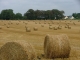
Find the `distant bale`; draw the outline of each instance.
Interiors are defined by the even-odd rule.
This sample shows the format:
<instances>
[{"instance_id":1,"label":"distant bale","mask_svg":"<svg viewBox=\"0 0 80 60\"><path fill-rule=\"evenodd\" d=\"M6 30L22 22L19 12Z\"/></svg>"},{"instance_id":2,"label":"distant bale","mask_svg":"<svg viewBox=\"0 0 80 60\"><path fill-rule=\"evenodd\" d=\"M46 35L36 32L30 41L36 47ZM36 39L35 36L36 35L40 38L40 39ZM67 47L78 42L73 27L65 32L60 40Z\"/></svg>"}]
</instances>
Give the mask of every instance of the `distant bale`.
<instances>
[{"instance_id":1,"label":"distant bale","mask_svg":"<svg viewBox=\"0 0 80 60\"><path fill-rule=\"evenodd\" d=\"M76 25L74 22L72 23L75 25Z\"/></svg>"},{"instance_id":2,"label":"distant bale","mask_svg":"<svg viewBox=\"0 0 80 60\"><path fill-rule=\"evenodd\" d=\"M19 25L19 23L16 23L16 25Z\"/></svg>"},{"instance_id":3,"label":"distant bale","mask_svg":"<svg viewBox=\"0 0 80 60\"><path fill-rule=\"evenodd\" d=\"M68 29L71 29L70 25L69 27L68 25Z\"/></svg>"},{"instance_id":4,"label":"distant bale","mask_svg":"<svg viewBox=\"0 0 80 60\"><path fill-rule=\"evenodd\" d=\"M55 27L52 29L56 30L59 28Z\"/></svg>"},{"instance_id":5,"label":"distant bale","mask_svg":"<svg viewBox=\"0 0 80 60\"><path fill-rule=\"evenodd\" d=\"M37 24L37 22L34 23Z\"/></svg>"},{"instance_id":6,"label":"distant bale","mask_svg":"<svg viewBox=\"0 0 80 60\"><path fill-rule=\"evenodd\" d=\"M46 22L43 23L46 24Z\"/></svg>"},{"instance_id":7,"label":"distant bale","mask_svg":"<svg viewBox=\"0 0 80 60\"><path fill-rule=\"evenodd\" d=\"M38 23L41 24L41 22Z\"/></svg>"},{"instance_id":8,"label":"distant bale","mask_svg":"<svg viewBox=\"0 0 80 60\"><path fill-rule=\"evenodd\" d=\"M39 29L36 27L33 28L35 32L36 31Z\"/></svg>"},{"instance_id":9,"label":"distant bale","mask_svg":"<svg viewBox=\"0 0 80 60\"><path fill-rule=\"evenodd\" d=\"M28 28L26 25L25 28Z\"/></svg>"},{"instance_id":10,"label":"distant bale","mask_svg":"<svg viewBox=\"0 0 80 60\"><path fill-rule=\"evenodd\" d=\"M27 27L26 30L26 32L31 32L31 29Z\"/></svg>"},{"instance_id":11,"label":"distant bale","mask_svg":"<svg viewBox=\"0 0 80 60\"><path fill-rule=\"evenodd\" d=\"M29 23L24 23L27 25Z\"/></svg>"},{"instance_id":12,"label":"distant bale","mask_svg":"<svg viewBox=\"0 0 80 60\"><path fill-rule=\"evenodd\" d=\"M6 25L5 22L4 25Z\"/></svg>"},{"instance_id":13,"label":"distant bale","mask_svg":"<svg viewBox=\"0 0 80 60\"><path fill-rule=\"evenodd\" d=\"M8 25L7 28L10 28Z\"/></svg>"},{"instance_id":14,"label":"distant bale","mask_svg":"<svg viewBox=\"0 0 80 60\"><path fill-rule=\"evenodd\" d=\"M58 29L62 29L62 27L60 26L58 26Z\"/></svg>"},{"instance_id":15,"label":"distant bale","mask_svg":"<svg viewBox=\"0 0 80 60\"><path fill-rule=\"evenodd\" d=\"M7 43L3 45L0 49L0 60L32 60L36 59L36 54L34 49L32 45L28 43L23 42L25 43L21 42L7 42Z\"/></svg>"},{"instance_id":16,"label":"distant bale","mask_svg":"<svg viewBox=\"0 0 80 60\"><path fill-rule=\"evenodd\" d=\"M45 57L48 58L54 59L55 58L69 58L71 48L69 43L69 39L67 35L63 34L61 35L46 35L44 42L44 49Z\"/></svg>"},{"instance_id":17,"label":"distant bale","mask_svg":"<svg viewBox=\"0 0 80 60\"><path fill-rule=\"evenodd\" d=\"M65 26L65 28L68 28L68 26Z\"/></svg>"},{"instance_id":18,"label":"distant bale","mask_svg":"<svg viewBox=\"0 0 80 60\"><path fill-rule=\"evenodd\" d=\"M79 20L78 22L80 22Z\"/></svg>"},{"instance_id":19,"label":"distant bale","mask_svg":"<svg viewBox=\"0 0 80 60\"><path fill-rule=\"evenodd\" d=\"M49 29L53 29L53 27L51 26L49 26Z\"/></svg>"},{"instance_id":20,"label":"distant bale","mask_svg":"<svg viewBox=\"0 0 80 60\"><path fill-rule=\"evenodd\" d=\"M50 24L50 22L47 23Z\"/></svg>"},{"instance_id":21,"label":"distant bale","mask_svg":"<svg viewBox=\"0 0 80 60\"><path fill-rule=\"evenodd\" d=\"M41 27L44 27L44 25L41 25Z\"/></svg>"}]
</instances>

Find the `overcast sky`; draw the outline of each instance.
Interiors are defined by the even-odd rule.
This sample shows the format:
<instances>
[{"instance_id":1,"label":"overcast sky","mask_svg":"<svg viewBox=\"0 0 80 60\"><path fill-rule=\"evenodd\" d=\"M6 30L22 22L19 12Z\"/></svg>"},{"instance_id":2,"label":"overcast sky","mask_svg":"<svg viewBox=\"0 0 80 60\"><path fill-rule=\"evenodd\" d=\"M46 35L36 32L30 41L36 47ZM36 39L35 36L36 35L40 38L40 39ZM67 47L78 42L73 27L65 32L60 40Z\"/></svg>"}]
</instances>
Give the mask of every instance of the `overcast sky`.
<instances>
[{"instance_id":1,"label":"overcast sky","mask_svg":"<svg viewBox=\"0 0 80 60\"><path fill-rule=\"evenodd\" d=\"M65 15L72 15L72 13L76 13L74 12L79 13L80 13L80 7L79 0L0 0L0 12L4 9L13 9L14 11L14 13L18 13L19 12L23 14L26 12L27 12L28 9L32 9L37 10L37 9L42 10L46 10L57 9L65 11Z\"/></svg>"}]
</instances>

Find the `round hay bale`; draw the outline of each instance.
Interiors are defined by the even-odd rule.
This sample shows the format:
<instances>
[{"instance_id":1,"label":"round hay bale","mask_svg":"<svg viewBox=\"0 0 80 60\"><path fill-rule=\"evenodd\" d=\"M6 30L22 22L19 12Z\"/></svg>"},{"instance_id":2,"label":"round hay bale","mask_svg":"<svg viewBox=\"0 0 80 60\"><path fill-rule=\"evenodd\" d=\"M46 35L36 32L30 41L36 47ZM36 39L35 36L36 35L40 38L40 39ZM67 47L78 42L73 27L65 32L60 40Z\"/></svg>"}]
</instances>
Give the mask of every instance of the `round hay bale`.
<instances>
[{"instance_id":1,"label":"round hay bale","mask_svg":"<svg viewBox=\"0 0 80 60\"><path fill-rule=\"evenodd\" d=\"M27 25L29 23L24 23Z\"/></svg>"},{"instance_id":2,"label":"round hay bale","mask_svg":"<svg viewBox=\"0 0 80 60\"><path fill-rule=\"evenodd\" d=\"M62 29L62 27L60 26L58 26L58 29Z\"/></svg>"},{"instance_id":3,"label":"round hay bale","mask_svg":"<svg viewBox=\"0 0 80 60\"><path fill-rule=\"evenodd\" d=\"M70 25L69 27L68 25L68 29L71 29Z\"/></svg>"},{"instance_id":4,"label":"round hay bale","mask_svg":"<svg viewBox=\"0 0 80 60\"><path fill-rule=\"evenodd\" d=\"M69 40L68 36L64 34L60 35L48 35L50 34L46 35L44 42L44 49L45 57L48 58L54 59L55 58L68 58L70 53L71 48L70 47Z\"/></svg>"},{"instance_id":5,"label":"round hay bale","mask_svg":"<svg viewBox=\"0 0 80 60\"><path fill-rule=\"evenodd\" d=\"M68 28L68 26L65 26L65 28Z\"/></svg>"},{"instance_id":6,"label":"round hay bale","mask_svg":"<svg viewBox=\"0 0 80 60\"><path fill-rule=\"evenodd\" d=\"M49 26L49 29L53 29L53 27L51 26Z\"/></svg>"},{"instance_id":7,"label":"round hay bale","mask_svg":"<svg viewBox=\"0 0 80 60\"><path fill-rule=\"evenodd\" d=\"M37 22L34 23L37 24Z\"/></svg>"},{"instance_id":8,"label":"round hay bale","mask_svg":"<svg viewBox=\"0 0 80 60\"><path fill-rule=\"evenodd\" d=\"M36 27L33 28L35 32L36 31L39 29Z\"/></svg>"},{"instance_id":9,"label":"round hay bale","mask_svg":"<svg viewBox=\"0 0 80 60\"><path fill-rule=\"evenodd\" d=\"M41 24L41 22L38 23Z\"/></svg>"},{"instance_id":10,"label":"round hay bale","mask_svg":"<svg viewBox=\"0 0 80 60\"><path fill-rule=\"evenodd\" d=\"M6 25L5 22L4 25Z\"/></svg>"},{"instance_id":11,"label":"round hay bale","mask_svg":"<svg viewBox=\"0 0 80 60\"><path fill-rule=\"evenodd\" d=\"M7 42L7 43L3 45L0 49L0 60L32 60L36 59L36 54L34 48L32 47L33 46L28 43L22 42Z\"/></svg>"},{"instance_id":12,"label":"round hay bale","mask_svg":"<svg viewBox=\"0 0 80 60\"><path fill-rule=\"evenodd\" d=\"M44 27L44 25L41 25L41 27Z\"/></svg>"},{"instance_id":13,"label":"round hay bale","mask_svg":"<svg viewBox=\"0 0 80 60\"><path fill-rule=\"evenodd\" d=\"M54 30L57 30L59 28L55 27L54 26Z\"/></svg>"},{"instance_id":14,"label":"round hay bale","mask_svg":"<svg viewBox=\"0 0 80 60\"><path fill-rule=\"evenodd\" d=\"M26 32L31 32L31 29L27 27L26 30Z\"/></svg>"},{"instance_id":15,"label":"round hay bale","mask_svg":"<svg viewBox=\"0 0 80 60\"><path fill-rule=\"evenodd\" d=\"M8 25L7 28L10 28Z\"/></svg>"},{"instance_id":16,"label":"round hay bale","mask_svg":"<svg viewBox=\"0 0 80 60\"><path fill-rule=\"evenodd\" d=\"M26 25L25 28L28 28Z\"/></svg>"},{"instance_id":17,"label":"round hay bale","mask_svg":"<svg viewBox=\"0 0 80 60\"><path fill-rule=\"evenodd\" d=\"M46 24L46 22L43 23Z\"/></svg>"}]
</instances>

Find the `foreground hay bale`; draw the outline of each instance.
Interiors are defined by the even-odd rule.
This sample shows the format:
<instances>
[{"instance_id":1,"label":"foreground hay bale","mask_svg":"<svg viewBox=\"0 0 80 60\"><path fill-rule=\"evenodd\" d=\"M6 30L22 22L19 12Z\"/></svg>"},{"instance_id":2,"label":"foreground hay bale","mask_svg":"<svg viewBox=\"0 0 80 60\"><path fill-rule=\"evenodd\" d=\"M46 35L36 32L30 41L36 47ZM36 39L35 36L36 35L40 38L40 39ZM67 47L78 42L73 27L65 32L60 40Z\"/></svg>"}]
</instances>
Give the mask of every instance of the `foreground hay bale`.
<instances>
[{"instance_id":1,"label":"foreground hay bale","mask_svg":"<svg viewBox=\"0 0 80 60\"><path fill-rule=\"evenodd\" d=\"M0 60L32 60L36 59L36 54L34 48L28 43L24 43L26 42L22 43L24 42L8 42L0 48Z\"/></svg>"},{"instance_id":2,"label":"foreground hay bale","mask_svg":"<svg viewBox=\"0 0 80 60\"><path fill-rule=\"evenodd\" d=\"M68 58L70 53L71 48L70 47L69 40L68 42L69 38L67 37L68 36L63 34L61 35L46 35L44 42L44 49L45 57L48 58L54 59L55 58Z\"/></svg>"}]
</instances>

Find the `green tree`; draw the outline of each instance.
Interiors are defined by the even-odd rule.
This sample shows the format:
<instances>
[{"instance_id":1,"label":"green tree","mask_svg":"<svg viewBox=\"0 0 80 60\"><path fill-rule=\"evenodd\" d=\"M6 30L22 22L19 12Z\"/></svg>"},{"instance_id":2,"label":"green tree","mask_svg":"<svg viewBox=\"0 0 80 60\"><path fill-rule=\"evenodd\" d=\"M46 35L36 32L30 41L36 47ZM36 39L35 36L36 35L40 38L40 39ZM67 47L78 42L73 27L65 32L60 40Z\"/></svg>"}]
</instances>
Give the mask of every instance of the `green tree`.
<instances>
[{"instance_id":1,"label":"green tree","mask_svg":"<svg viewBox=\"0 0 80 60\"><path fill-rule=\"evenodd\" d=\"M7 10L2 10L1 14L1 18L5 20L6 19L7 20L14 19L14 14L12 9L5 9Z\"/></svg>"},{"instance_id":2,"label":"green tree","mask_svg":"<svg viewBox=\"0 0 80 60\"><path fill-rule=\"evenodd\" d=\"M33 20L34 18L35 20L34 16L35 18L34 10L32 9L30 9L23 15L27 17L27 19Z\"/></svg>"},{"instance_id":3,"label":"green tree","mask_svg":"<svg viewBox=\"0 0 80 60\"><path fill-rule=\"evenodd\" d=\"M16 13L15 15L15 19L20 20L24 19L23 18L23 17L21 13Z\"/></svg>"},{"instance_id":4,"label":"green tree","mask_svg":"<svg viewBox=\"0 0 80 60\"><path fill-rule=\"evenodd\" d=\"M51 19L54 19L59 20L63 18L64 17L63 13L64 15L64 11L60 11L56 9L52 9L51 12Z\"/></svg>"},{"instance_id":5,"label":"green tree","mask_svg":"<svg viewBox=\"0 0 80 60\"><path fill-rule=\"evenodd\" d=\"M49 19L53 20L56 19L62 19L64 17L63 13L64 15L64 11L59 11L58 9L46 10L48 11L42 10L36 10L30 9L23 15L28 19L32 20L35 19L47 19L45 20Z\"/></svg>"},{"instance_id":6,"label":"green tree","mask_svg":"<svg viewBox=\"0 0 80 60\"><path fill-rule=\"evenodd\" d=\"M80 13L73 13L72 16L76 19L80 19Z\"/></svg>"},{"instance_id":7,"label":"green tree","mask_svg":"<svg viewBox=\"0 0 80 60\"><path fill-rule=\"evenodd\" d=\"M1 18L1 13L0 15L0 20Z\"/></svg>"}]
</instances>

